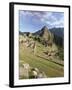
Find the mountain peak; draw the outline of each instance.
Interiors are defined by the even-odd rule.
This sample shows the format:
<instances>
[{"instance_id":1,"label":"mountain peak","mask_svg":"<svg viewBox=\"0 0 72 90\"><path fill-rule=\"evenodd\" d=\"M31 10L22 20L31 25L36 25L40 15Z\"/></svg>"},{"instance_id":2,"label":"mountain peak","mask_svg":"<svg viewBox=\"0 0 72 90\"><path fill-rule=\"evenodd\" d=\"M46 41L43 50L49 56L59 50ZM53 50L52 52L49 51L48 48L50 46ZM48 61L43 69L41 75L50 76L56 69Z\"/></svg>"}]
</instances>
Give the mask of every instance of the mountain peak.
<instances>
[{"instance_id":1,"label":"mountain peak","mask_svg":"<svg viewBox=\"0 0 72 90\"><path fill-rule=\"evenodd\" d=\"M45 26L41 29L44 30L48 30L47 26Z\"/></svg>"},{"instance_id":2,"label":"mountain peak","mask_svg":"<svg viewBox=\"0 0 72 90\"><path fill-rule=\"evenodd\" d=\"M34 33L35 35L44 36L42 35L47 35L49 32L48 28L46 27L48 26L43 26L42 29Z\"/></svg>"},{"instance_id":3,"label":"mountain peak","mask_svg":"<svg viewBox=\"0 0 72 90\"><path fill-rule=\"evenodd\" d=\"M43 35L44 34L48 34L49 32L48 28L46 27L48 26L44 26L41 30Z\"/></svg>"}]
</instances>

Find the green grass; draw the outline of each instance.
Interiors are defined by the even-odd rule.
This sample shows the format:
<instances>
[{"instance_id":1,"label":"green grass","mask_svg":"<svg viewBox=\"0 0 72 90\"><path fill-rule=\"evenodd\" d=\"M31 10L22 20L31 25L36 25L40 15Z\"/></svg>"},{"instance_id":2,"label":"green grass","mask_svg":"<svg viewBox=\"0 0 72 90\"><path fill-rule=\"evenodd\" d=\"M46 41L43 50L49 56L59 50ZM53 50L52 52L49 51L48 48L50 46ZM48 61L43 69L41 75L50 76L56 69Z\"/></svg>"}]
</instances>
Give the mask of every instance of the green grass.
<instances>
[{"instance_id":1,"label":"green grass","mask_svg":"<svg viewBox=\"0 0 72 90\"><path fill-rule=\"evenodd\" d=\"M27 48L23 46L25 45L20 45L20 50L19 57L20 61L23 61L19 63L21 64L26 63L28 63L31 67L36 68L38 68L40 72L41 71L45 73L47 77L63 77L64 75L64 66L62 66L53 62L52 62L49 60L47 60L43 58L38 57L37 55L39 55L43 56L44 55L43 52L44 51L48 49L46 48L41 44L37 42L37 51L36 55L34 55L31 49L32 48ZM56 48L57 49L55 46L52 48ZM55 59L55 58L54 57L54 59ZM22 78L23 78L23 77L22 76Z\"/></svg>"}]
</instances>

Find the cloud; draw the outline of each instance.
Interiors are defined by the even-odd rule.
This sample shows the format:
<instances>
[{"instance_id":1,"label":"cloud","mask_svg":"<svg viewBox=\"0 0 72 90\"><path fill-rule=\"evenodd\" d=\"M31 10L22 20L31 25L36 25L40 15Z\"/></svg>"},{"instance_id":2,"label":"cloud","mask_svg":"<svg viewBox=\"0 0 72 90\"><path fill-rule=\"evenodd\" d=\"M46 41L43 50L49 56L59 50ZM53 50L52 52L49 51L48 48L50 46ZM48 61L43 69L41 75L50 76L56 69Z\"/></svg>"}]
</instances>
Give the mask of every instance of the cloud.
<instances>
[{"instance_id":1,"label":"cloud","mask_svg":"<svg viewBox=\"0 0 72 90\"><path fill-rule=\"evenodd\" d=\"M62 12L51 12L45 11L47 12L43 11L20 11L21 15L23 15L23 16L32 18L32 21L37 22L43 23L52 27L64 27L64 13Z\"/></svg>"},{"instance_id":2,"label":"cloud","mask_svg":"<svg viewBox=\"0 0 72 90\"><path fill-rule=\"evenodd\" d=\"M40 20L43 22L47 24L55 27L55 26L58 27L58 26L63 27L64 25L64 17L63 13L57 13L51 12L47 12Z\"/></svg>"}]
</instances>

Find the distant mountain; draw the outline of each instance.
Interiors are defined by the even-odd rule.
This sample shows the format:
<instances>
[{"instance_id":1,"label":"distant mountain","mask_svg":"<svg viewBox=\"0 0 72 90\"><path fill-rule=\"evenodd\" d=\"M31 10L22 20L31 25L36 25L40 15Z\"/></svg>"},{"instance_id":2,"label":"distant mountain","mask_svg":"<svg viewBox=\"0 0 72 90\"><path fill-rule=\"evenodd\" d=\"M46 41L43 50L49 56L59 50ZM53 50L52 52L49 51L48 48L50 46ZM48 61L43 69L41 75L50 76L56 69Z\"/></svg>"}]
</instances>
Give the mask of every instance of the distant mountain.
<instances>
[{"instance_id":1,"label":"distant mountain","mask_svg":"<svg viewBox=\"0 0 72 90\"><path fill-rule=\"evenodd\" d=\"M23 35L24 33L20 31L19 30L19 35Z\"/></svg>"},{"instance_id":2,"label":"distant mountain","mask_svg":"<svg viewBox=\"0 0 72 90\"><path fill-rule=\"evenodd\" d=\"M53 28L48 30L50 30L50 32L51 32L55 35L56 35L62 38L64 37L64 28Z\"/></svg>"},{"instance_id":3,"label":"distant mountain","mask_svg":"<svg viewBox=\"0 0 72 90\"><path fill-rule=\"evenodd\" d=\"M48 29L45 25L42 29L37 31L38 32L33 33L33 35L37 35L41 36L44 32L48 32Z\"/></svg>"},{"instance_id":4,"label":"distant mountain","mask_svg":"<svg viewBox=\"0 0 72 90\"><path fill-rule=\"evenodd\" d=\"M25 35L28 36L32 34L33 33L27 32L23 32L19 31L20 36L21 35Z\"/></svg>"},{"instance_id":5,"label":"distant mountain","mask_svg":"<svg viewBox=\"0 0 72 90\"><path fill-rule=\"evenodd\" d=\"M34 39L39 41L46 45L47 46L49 44L55 43L60 46L63 46L64 36L64 28L55 28L49 29L45 26L40 30L36 31L35 33L25 32L18 32L22 35L31 36L33 36Z\"/></svg>"},{"instance_id":6,"label":"distant mountain","mask_svg":"<svg viewBox=\"0 0 72 90\"><path fill-rule=\"evenodd\" d=\"M51 33L45 25L42 29L32 34L35 35L39 36L43 38L48 38L51 34Z\"/></svg>"},{"instance_id":7,"label":"distant mountain","mask_svg":"<svg viewBox=\"0 0 72 90\"><path fill-rule=\"evenodd\" d=\"M39 36L43 39L48 42L53 42L57 44L58 45L63 46L64 36L64 28L56 28L48 29L45 25L42 29L34 33L34 35Z\"/></svg>"},{"instance_id":8,"label":"distant mountain","mask_svg":"<svg viewBox=\"0 0 72 90\"><path fill-rule=\"evenodd\" d=\"M55 35L63 38L64 36L64 28L54 28L48 29L45 25L42 29L34 33L33 34L33 35L37 35L42 36L44 33L45 35L49 33L53 33Z\"/></svg>"},{"instance_id":9,"label":"distant mountain","mask_svg":"<svg viewBox=\"0 0 72 90\"><path fill-rule=\"evenodd\" d=\"M38 37L38 40L43 43L43 44L47 46L48 45L53 43L53 35L48 29L45 25L42 29L32 34L37 37Z\"/></svg>"},{"instance_id":10,"label":"distant mountain","mask_svg":"<svg viewBox=\"0 0 72 90\"><path fill-rule=\"evenodd\" d=\"M54 28L50 29L50 32L52 32L54 36L54 42L58 45L63 46L64 44L64 28Z\"/></svg>"}]
</instances>

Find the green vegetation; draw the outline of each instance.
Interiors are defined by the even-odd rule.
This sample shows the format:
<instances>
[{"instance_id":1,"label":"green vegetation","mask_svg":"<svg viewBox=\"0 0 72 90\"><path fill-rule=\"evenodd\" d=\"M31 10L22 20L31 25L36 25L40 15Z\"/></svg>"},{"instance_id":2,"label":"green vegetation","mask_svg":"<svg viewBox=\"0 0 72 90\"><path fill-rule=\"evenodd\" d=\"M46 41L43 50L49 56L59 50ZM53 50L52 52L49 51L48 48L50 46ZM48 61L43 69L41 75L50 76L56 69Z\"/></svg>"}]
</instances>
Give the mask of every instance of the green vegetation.
<instances>
[{"instance_id":1,"label":"green vegetation","mask_svg":"<svg viewBox=\"0 0 72 90\"><path fill-rule=\"evenodd\" d=\"M22 44L20 44L20 50L19 48L20 52L19 54L20 64L28 63L31 67L36 68L38 68L40 72L41 72L41 71L45 73L47 77L63 77L64 75L64 69L63 68L65 67L59 64L55 64L57 63L52 62L52 58L51 59L48 55L44 55L46 54L42 52L47 51L49 51L49 49L52 50L50 49L55 50L57 50L56 44L55 46L54 44L52 48L48 47L46 47L38 42L36 40L37 51L36 49L36 53L35 56L31 48L29 47L27 47ZM53 60L58 59L54 56L51 56L54 57ZM59 60L61 59L59 58L58 58ZM23 77L22 78L23 80Z\"/></svg>"},{"instance_id":2,"label":"green vegetation","mask_svg":"<svg viewBox=\"0 0 72 90\"><path fill-rule=\"evenodd\" d=\"M64 51L61 41L62 43L62 39L60 37L52 35L54 34L49 31L48 30L45 26L43 29L42 27L42 30L33 34L28 32L26 34L25 32L23 36L22 32L19 37L19 78L22 79L26 79L37 78L41 77L45 78L45 77L49 78L54 77L52 78L57 77L63 77L64 75ZM23 66L24 64L28 66L28 72L27 70L27 66L26 68ZM37 72L36 73L35 68L38 69L39 72ZM38 75L34 76L34 73ZM27 78L26 76L27 73Z\"/></svg>"}]
</instances>

